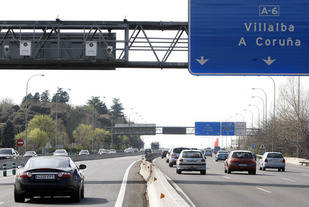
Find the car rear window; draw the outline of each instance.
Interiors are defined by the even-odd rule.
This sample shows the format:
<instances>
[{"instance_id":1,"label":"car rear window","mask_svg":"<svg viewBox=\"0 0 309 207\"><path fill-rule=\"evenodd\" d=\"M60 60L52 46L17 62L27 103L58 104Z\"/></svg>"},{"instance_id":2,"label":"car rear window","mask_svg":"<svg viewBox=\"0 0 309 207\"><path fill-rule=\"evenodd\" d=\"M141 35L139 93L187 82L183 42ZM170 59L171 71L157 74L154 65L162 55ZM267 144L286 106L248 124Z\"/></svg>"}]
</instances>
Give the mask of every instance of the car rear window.
<instances>
[{"instance_id":1,"label":"car rear window","mask_svg":"<svg viewBox=\"0 0 309 207\"><path fill-rule=\"evenodd\" d=\"M173 151L173 153L177 153L180 154L183 150L187 150L189 148L174 148Z\"/></svg>"},{"instance_id":2,"label":"car rear window","mask_svg":"<svg viewBox=\"0 0 309 207\"><path fill-rule=\"evenodd\" d=\"M241 158L248 159L252 159L253 158L252 153L248 152L233 152L232 157L233 158L238 158L243 159Z\"/></svg>"},{"instance_id":3,"label":"car rear window","mask_svg":"<svg viewBox=\"0 0 309 207\"><path fill-rule=\"evenodd\" d=\"M66 168L70 166L69 164L69 160L68 159L50 158L51 157L46 158L40 157L42 158L33 159L29 160L27 164L26 163L26 168L30 169L45 168Z\"/></svg>"},{"instance_id":4,"label":"car rear window","mask_svg":"<svg viewBox=\"0 0 309 207\"><path fill-rule=\"evenodd\" d=\"M279 153L268 153L267 158L283 158L283 155Z\"/></svg>"},{"instance_id":5,"label":"car rear window","mask_svg":"<svg viewBox=\"0 0 309 207\"><path fill-rule=\"evenodd\" d=\"M183 152L182 157L185 158L202 158L202 154L199 152L189 151L187 152Z\"/></svg>"}]
</instances>

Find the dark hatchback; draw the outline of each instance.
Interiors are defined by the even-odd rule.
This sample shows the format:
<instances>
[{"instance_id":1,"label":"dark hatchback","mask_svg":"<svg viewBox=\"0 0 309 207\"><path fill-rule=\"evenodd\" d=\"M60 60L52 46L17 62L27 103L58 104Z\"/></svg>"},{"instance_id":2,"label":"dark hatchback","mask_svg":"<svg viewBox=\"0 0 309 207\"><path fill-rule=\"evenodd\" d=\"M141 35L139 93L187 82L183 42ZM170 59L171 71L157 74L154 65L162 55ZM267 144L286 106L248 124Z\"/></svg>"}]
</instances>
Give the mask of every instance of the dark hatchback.
<instances>
[{"instance_id":1,"label":"dark hatchback","mask_svg":"<svg viewBox=\"0 0 309 207\"><path fill-rule=\"evenodd\" d=\"M86 165L81 164L78 168L73 161L69 157L45 156L43 157L36 157L30 158L24 167L19 169L15 177L14 192L14 196L15 202L24 202L25 198L31 198L35 196L70 196L74 202L79 202L84 196L84 176L81 170L86 168Z\"/></svg>"}]
</instances>

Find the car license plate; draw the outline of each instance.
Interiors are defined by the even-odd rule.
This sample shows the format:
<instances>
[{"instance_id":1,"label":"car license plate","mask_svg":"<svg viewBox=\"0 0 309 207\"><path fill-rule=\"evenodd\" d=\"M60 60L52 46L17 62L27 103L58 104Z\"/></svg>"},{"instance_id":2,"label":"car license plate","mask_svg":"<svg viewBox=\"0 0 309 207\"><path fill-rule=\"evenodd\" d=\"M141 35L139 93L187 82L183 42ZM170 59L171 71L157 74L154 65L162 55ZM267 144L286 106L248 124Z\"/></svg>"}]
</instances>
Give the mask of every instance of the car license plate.
<instances>
[{"instance_id":1,"label":"car license plate","mask_svg":"<svg viewBox=\"0 0 309 207\"><path fill-rule=\"evenodd\" d=\"M239 164L239 166L247 166L247 164Z\"/></svg>"},{"instance_id":2,"label":"car license plate","mask_svg":"<svg viewBox=\"0 0 309 207\"><path fill-rule=\"evenodd\" d=\"M37 175L36 174L35 179L42 180L51 180L55 179L55 175Z\"/></svg>"}]
</instances>

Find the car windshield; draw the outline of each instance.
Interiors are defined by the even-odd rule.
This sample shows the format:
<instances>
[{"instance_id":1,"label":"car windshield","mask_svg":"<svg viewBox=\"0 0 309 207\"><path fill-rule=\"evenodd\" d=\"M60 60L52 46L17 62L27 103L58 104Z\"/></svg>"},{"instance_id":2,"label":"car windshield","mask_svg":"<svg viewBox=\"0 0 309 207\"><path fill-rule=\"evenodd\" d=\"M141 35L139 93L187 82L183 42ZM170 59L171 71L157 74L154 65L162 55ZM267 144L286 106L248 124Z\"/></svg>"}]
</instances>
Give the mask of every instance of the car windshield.
<instances>
[{"instance_id":1,"label":"car windshield","mask_svg":"<svg viewBox=\"0 0 309 207\"><path fill-rule=\"evenodd\" d=\"M88 153L88 150L82 150L81 153Z\"/></svg>"},{"instance_id":2,"label":"car windshield","mask_svg":"<svg viewBox=\"0 0 309 207\"><path fill-rule=\"evenodd\" d=\"M12 154L12 150L10 149L0 149L0 154Z\"/></svg>"},{"instance_id":3,"label":"car windshield","mask_svg":"<svg viewBox=\"0 0 309 207\"><path fill-rule=\"evenodd\" d=\"M183 158L202 158L202 154L200 152L190 151L185 151L187 152L183 152L182 155Z\"/></svg>"},{"instance_id":4,"label":"car windshield","mask_svg":"<svg viewBox=\"0 0 309 207\"><path fill-rule=\"evenodd\" d=\"M177 153L180 154L183 150L187 150L189 148L174 148L173 151L173 153Z\"/></svg>"},{"instance_id":5,"label":"car windshield","mask_svg":"<svg viewBox=\"0 0 309 207\"><path fill-rule=\"evenodd\" d=\"M26 168L30 169L45 168L66 168L70 166L69 163L69 159L65 159L49 157L41 157L39 158L35 157L38 159L31 159L27 162L26 167Z\"/></svg>"},{"instance_id":6,"label":"car windshield","mask_svg":"<svg viewBox=\"0 0 309 207\"><path fill-rule=\"evenodd\" d=\"M268 153L267 158L283 158L283 155L280 153Z\"/></svg>"},{"instance_id":7,"label":"car windshield","mask_svg":"<svg viewBox=\"0 0 309 207\"><path fill-rule=\"evenodd\" d=\"M253 158L252 153L248 152L233 152L232 157L233 158L248 159L252 159Z\"/></svg>"}]
</instances>

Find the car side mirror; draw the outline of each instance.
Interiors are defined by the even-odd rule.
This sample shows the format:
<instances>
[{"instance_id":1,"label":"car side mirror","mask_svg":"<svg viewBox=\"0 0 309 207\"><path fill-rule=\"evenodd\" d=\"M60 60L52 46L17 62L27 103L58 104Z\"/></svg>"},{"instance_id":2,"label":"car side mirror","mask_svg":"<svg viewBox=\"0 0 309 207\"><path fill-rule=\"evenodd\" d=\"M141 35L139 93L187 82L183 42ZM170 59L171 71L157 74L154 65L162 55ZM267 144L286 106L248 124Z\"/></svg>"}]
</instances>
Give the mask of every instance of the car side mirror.
<instances>
[{"instance_id":1,"label":"car side mirror","mask_svg":"<svg viewBox=\"0 0 309 207\"><path fill-rule=\"evenodd\" d=\"M86 169L86 165L84 164L80 164L79 167L80 170Z\"/></svg>"}]
</instances>

